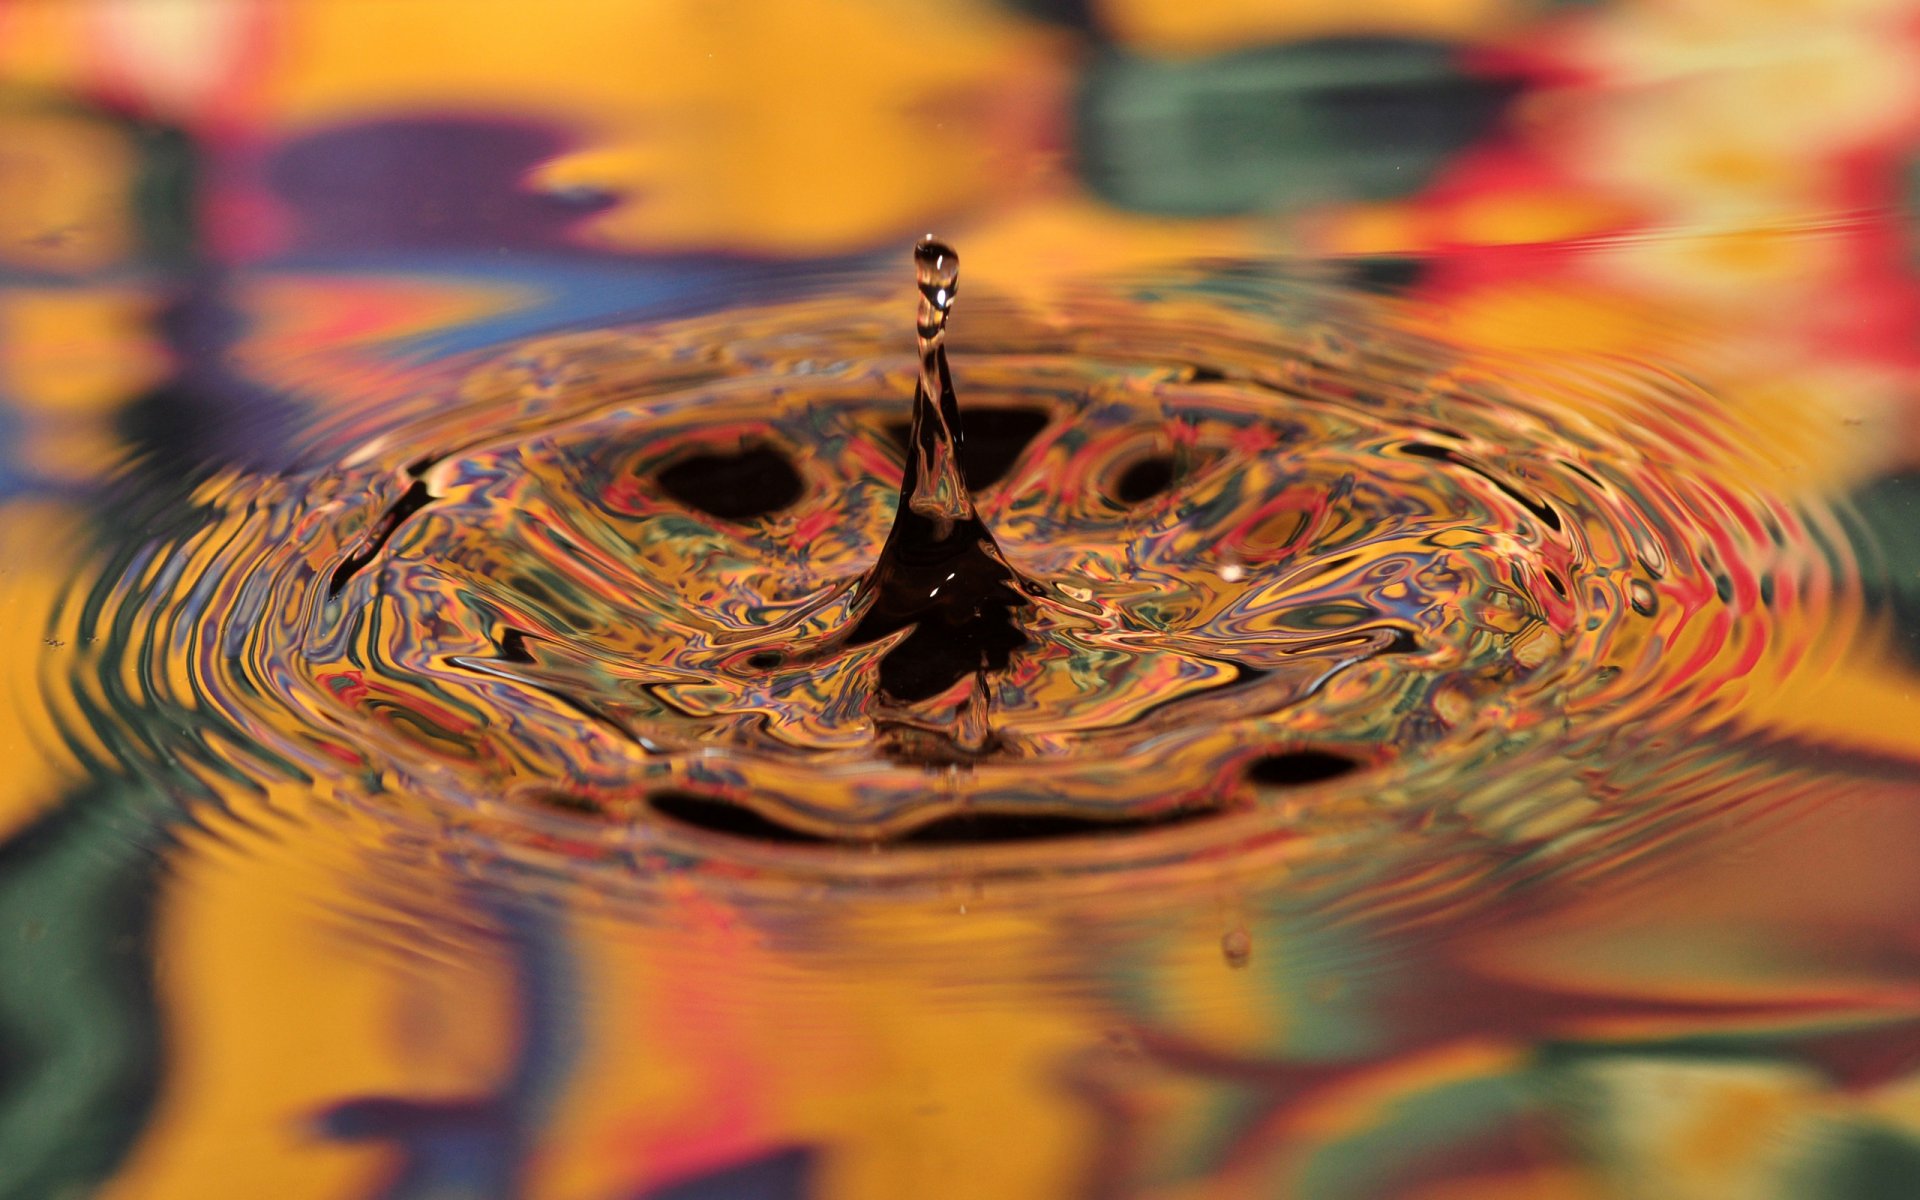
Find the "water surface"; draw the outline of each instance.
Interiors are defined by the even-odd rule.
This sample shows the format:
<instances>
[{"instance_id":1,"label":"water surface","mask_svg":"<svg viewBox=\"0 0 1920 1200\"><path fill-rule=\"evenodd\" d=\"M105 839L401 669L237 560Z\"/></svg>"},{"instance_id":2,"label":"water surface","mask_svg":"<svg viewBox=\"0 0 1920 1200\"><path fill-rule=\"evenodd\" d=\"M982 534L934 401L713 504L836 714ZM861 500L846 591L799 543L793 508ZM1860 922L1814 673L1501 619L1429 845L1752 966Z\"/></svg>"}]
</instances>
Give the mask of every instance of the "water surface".
<instances>
[{"instance_id":1,"label":"water surface","mask_svg":"<svg viewBox=\"0 0 1920 1200\"><path fill-rule=\"evenodd\" d=\"M1920 1187L1920 1033L1911 864L1920 787L1912 257L1902 195L1917 108L1901 66L1915 23L1900 4L1815 14L1605 4L1491 16L1465 5L1383 12L1380 27L1190 4L955 9L914 30L855 3L725 20L673 7L525 21L422 4L300 3L284 20L177 6L192 54L156 66L157 17L74 2L0 28L0 196L0 441L0 746L0 1197L1321 1197L1894 1198ZM957 281L908 250L933 225L966 257Z\"/></svg>"}]
</instances>

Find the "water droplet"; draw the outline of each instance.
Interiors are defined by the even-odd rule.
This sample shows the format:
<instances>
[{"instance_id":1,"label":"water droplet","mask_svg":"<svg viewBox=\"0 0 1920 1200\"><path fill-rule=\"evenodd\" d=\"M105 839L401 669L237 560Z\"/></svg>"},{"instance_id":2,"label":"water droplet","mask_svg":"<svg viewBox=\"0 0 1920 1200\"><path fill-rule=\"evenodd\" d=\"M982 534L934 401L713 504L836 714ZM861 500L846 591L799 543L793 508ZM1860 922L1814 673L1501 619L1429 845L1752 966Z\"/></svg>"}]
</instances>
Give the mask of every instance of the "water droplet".
<instances>
[{"instance_id":1,"label":"water droplet","mask_svg":"<svg viewBox=\"0 0 1920 1200\"><path fill-rule=\"evenodd\" d=\"M1647 529L1636 527L1631 531L1636 557L1644 570L1655 579L1664 578L1669 570L1669 558L1659 540Z\"/></svg>"},{"instance_id":2,"label":"water droplet","mask_svg":"<svg viewBox=\"0 0 1920 1200\"><path fill-rule=\"evenodd\" d=\"M1229 967L1235 969L1242 969L1249 965L1253 947L1251 933L1245 927L1237 927L1224 933L1221 940L1221 948L1224 960Z\"/></svg>"},{"instance_id":3,"label":"water droplet","mask_svg":"<svg viewBox=\"0 0 1920 1200\"><path fill-rule=\"evenodd\" d=\"M1657 610L1658 604L1656 595L1650 585L1636 578L1629 585L1629 595L1630 603L1634 611L1642 616L1649 617L1653 616Z\"/></svg>"},{"instance_id":4,"label":"water droplet","mask_svg":"<svg viewBox=\"0 0 1920 1200\"><path fill-rule=\"evenodd\" d=\"M977 513L970 490L957 465L963 423L943 343L958 281L958 258L951 248L929 237L913 252L921 300L916 325L920 362L907 460L894 521L876 563L860 585L860 618L846 637L847 645L862 646L908 631L879 661L880 721L913 728L915 737L902 745L911 756L971 755L991 742L986 692L977 682L963 701L928 704L967 680L1006 669L1014 652L1030 642L1021 620L1031 607L1022 584Z\"/></svg>"}]
</instances>

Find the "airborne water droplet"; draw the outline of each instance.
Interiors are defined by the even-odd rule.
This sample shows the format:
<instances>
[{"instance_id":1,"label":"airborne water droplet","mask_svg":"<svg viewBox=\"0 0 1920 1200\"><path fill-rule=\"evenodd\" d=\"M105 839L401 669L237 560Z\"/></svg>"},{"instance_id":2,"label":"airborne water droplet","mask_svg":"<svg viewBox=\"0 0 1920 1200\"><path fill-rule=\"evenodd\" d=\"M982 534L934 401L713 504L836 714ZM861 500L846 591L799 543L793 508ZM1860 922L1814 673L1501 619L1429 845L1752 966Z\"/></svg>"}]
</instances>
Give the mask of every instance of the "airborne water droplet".
<instances>
[{"instance_id":1,"label":"airborne water droplet","mask_svg":"<svg viewBox=\"0 0 1920 1200\"><path fill-rule=\"evenodd\" d=\"M909 449L909 473L902 489L902 504L933 520L961 520L973 516L973 502L959 469L957 455L961 424L944 345L947 323L956 296L959 261L954 250L929 236L916 246L913 254L920 300L916 323L919 369Z\"/></svg>"}]
</instances>

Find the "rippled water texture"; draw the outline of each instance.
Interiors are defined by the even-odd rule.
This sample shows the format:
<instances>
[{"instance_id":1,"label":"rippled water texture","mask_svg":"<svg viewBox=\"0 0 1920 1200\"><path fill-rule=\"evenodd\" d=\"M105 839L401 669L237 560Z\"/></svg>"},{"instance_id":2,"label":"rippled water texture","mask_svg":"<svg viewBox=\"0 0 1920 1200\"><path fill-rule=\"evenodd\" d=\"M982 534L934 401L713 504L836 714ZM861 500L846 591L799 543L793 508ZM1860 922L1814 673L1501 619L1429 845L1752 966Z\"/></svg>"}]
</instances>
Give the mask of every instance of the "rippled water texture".
<instances>
[{"instance_id":1,"label":"rippled water texture","mask_svg":"<svg viewBox=\"0 0 1920 1200\"><path fill-rule=\"evenodd\" d=\"M1920 0L960 0L567 0L0 0L0 1200L1914 1200L1920 1187Z\"/></svg>"},{"instance_id":2,"label":"rippled water texture","mask_svg":"<svg viewBox=\"0 0 1920 1200\"><path fill-rule=\"evenodd\" d=\"M1374 866L1443 835L1512 861L1597 873L1759 786L1743 703L1844 652L1862 620L1847 541L1827 507L1754 488L1770 468L1713 396L1680 375L1629 363L1498 356L1451 343L1433 312L1302 278L1222 267L1064 291L1042 302L967 296L949 343L965 438L958 462L1017 585L988 587L1020 627L1000 662L948 672L903 700L881 685L913 625L848 637L873 602L865 580L895 519L917 369L900 289L883 285L675 323L542 337L434 368L312 433L298 471L216 473L85 579L59 617L61 711L70 737L110 767L151 776L190 809L234 783L314 785L385 820L464 830L471 851L630 889L688 870L758 881L1053 877L1219 861ZM1472 884L1487 860L1466 857L1442 892Z\"/></svg>"}]
</instances>

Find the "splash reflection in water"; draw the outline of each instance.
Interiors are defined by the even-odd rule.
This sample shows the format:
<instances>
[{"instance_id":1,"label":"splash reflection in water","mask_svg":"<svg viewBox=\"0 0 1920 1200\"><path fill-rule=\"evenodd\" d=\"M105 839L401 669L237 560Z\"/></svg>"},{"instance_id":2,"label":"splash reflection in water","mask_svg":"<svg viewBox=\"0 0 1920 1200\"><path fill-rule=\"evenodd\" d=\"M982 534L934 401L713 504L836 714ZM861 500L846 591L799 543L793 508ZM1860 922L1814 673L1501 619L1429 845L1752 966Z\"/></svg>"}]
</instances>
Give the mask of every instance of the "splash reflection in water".
<instances>
[{"instance_id":1,"label":"splash reflection in water","mask_svg":"<svg viewBox=\"0 0 1920 1200\"><path fill-rule=\"evenodd\" d=\"M1632 764L1735 729L1741 701L1842 650L1861 620L1834 514L1744 486L1753 452L1709 396L1671 374L1469 356L1392 302L1255 271L1223 270L1078 291L1041 306L983 298L961 327L956 389L941 342L955 277L951 250L927 244L919 363L903 352L897 305L859 292L659 327L546 337L447 370L414 410L368 409L314 437L313 468L282 476L224 472L98 571L62 615L62 636L83 647L70 707L89 728L190 725L191 741L134 736L107 748L115 767L162 775L171 789L215 775L328 784L372 811L463 826L491 853L542 860L563 876L591 862L612 865L622 888L709 867L744 879L931 879L1172 867L1233 853L1309 860L1395 853L1408 826L1442 824L1504 848L1599 869L1726 785L1732 764L1703 763L1686 788L1637 789Z\"/></svg>"}]
</instances>

